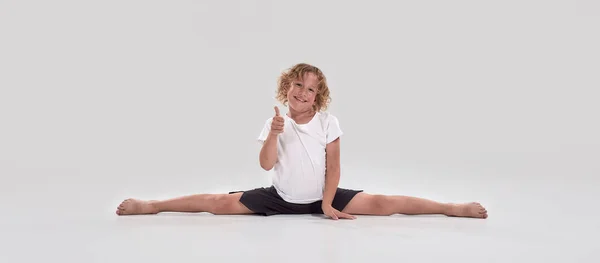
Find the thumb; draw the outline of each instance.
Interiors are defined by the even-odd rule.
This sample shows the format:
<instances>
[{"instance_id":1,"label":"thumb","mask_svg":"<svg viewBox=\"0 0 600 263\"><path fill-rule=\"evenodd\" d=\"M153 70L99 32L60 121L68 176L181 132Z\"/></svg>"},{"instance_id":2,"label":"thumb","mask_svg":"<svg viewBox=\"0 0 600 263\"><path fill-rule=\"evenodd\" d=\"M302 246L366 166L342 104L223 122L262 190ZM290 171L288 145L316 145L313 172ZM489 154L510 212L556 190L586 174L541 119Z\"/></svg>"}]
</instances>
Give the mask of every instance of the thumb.
<instances>
[{"instance_id":1,"label":"thumb","mask_svg":"<svg viewBox=\"0 0 600 263\"><path fill-rule=\"evenodd\" d=\"M276 116L280 116L279 108L276 106L274 106L275 111L276 115Z\"/></svg>"}]
</instances>

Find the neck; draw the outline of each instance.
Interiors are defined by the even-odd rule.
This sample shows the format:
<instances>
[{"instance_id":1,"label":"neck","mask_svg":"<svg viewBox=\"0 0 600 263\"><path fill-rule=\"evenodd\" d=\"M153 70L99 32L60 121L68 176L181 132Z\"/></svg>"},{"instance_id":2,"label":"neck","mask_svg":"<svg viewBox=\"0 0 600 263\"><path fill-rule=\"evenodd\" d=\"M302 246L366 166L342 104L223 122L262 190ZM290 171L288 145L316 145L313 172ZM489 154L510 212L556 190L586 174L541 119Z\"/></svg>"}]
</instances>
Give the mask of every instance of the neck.
<instances>
[{"instance_id":1,"label":"neck","mask_svg":"<svg viewBox=\"0 0 600 263\"><path fill-rule=\"evenodd\" d=\"M303 121L311 119L315 114L316 112L312 109L311 109L304 111L297 111L291 108L290 107L287 115L296 121Z\"/></svg>"}]
</instances>

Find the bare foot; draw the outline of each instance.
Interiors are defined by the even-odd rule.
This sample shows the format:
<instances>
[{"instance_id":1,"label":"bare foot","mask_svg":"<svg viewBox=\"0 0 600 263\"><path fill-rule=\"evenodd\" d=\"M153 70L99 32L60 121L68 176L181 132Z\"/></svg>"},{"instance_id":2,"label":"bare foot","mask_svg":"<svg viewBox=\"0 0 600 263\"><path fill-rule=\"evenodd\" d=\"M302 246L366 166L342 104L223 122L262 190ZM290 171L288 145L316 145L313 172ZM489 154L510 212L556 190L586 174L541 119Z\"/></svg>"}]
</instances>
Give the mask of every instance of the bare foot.
<instances>
[{"instance_id":1,"label":"bare foot","mask_svg":"<svg viewBox=\"0 0 600 263\"><path fill-rule=\"evenodd\" d=\"M118 215L130 215L153 214L157 214L159 211L152 205L150 201L146 201L135 199L125 199L118 207L116 213Z\"/></svg>"},{"instance_id":2,"label":"bare foot","mask_svg":"<svg viewBox=\"0 0 600 263\"><path fill-rule=\"evenodd\" d=\"M450 204L451 208L447 214L448 216L461 217L482 218L484 219L488 217L487 211L480 203L474 202L469 203L459 204Z\"/></svg>"}]
</instances>

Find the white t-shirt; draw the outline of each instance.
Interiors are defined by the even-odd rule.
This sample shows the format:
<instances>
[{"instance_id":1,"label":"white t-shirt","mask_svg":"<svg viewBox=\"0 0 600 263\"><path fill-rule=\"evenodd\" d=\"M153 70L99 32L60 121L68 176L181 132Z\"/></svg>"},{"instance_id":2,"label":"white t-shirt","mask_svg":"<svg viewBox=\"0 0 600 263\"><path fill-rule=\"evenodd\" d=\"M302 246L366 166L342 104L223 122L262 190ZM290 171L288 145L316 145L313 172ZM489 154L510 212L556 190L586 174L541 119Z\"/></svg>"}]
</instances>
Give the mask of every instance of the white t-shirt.
<instances>
[{"instance_id":1,"label":"white t-shirt","mask_svg":"<svg viewBox=\"0 0 600 263\"><path fill-rule=\"evenodd\" d=\"M336 117L326 112L317 112L311 121L305 124L298 124L288 116L284 114L284 129L283 133L279 134L277 147L278 151L278 160L274 167L275 174L273 178L273 185L281 197L286 201L292 203L304 204L322 200L325 183L326 161L326 145L339 137L343 134L340 128L338 120ZM269 118L266 122L264 127L258 138L259 142L264 143L270 131L272 118Z\"/></svg>"}]
</instances>

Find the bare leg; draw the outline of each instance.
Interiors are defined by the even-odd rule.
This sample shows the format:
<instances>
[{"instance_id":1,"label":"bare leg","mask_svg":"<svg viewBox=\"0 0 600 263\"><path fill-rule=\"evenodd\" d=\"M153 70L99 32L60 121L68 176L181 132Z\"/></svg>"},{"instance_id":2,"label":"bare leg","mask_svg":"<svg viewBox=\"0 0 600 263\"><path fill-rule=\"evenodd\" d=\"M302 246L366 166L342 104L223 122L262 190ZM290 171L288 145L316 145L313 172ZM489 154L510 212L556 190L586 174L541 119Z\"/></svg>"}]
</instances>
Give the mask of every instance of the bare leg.
<instances>
[{"instance_id":1,"label":"bare leg","mask_svg":"<svg viewBox=\"0 0 600 263\"><path fill-rule=\"evenodd\" d=\"M204 212L208 212L214 214L251 214L253 212L247 208L239 201L242 193L230 194L200 194L185 196L164 200L153 200L125 199L118 207L116 213L120 215L156 214L162 212L187 212L191 213Z\"/></svg>"},{"instance_id":2,"label":"bare leg","mask_svg":"<svg viewBox=\"0 0 600 263\"><path fill-rule=\"evenodd\" d=\"M442 203L422 198L407 196L374 195L365 193L359 193L353 198L343 211L350 214L379 215L405 214L409 215L432 214L441 214L449 216L483 218L487 218L487 210L477 202L459 204L447 203Z\"/></svg>"}]
</instances>

